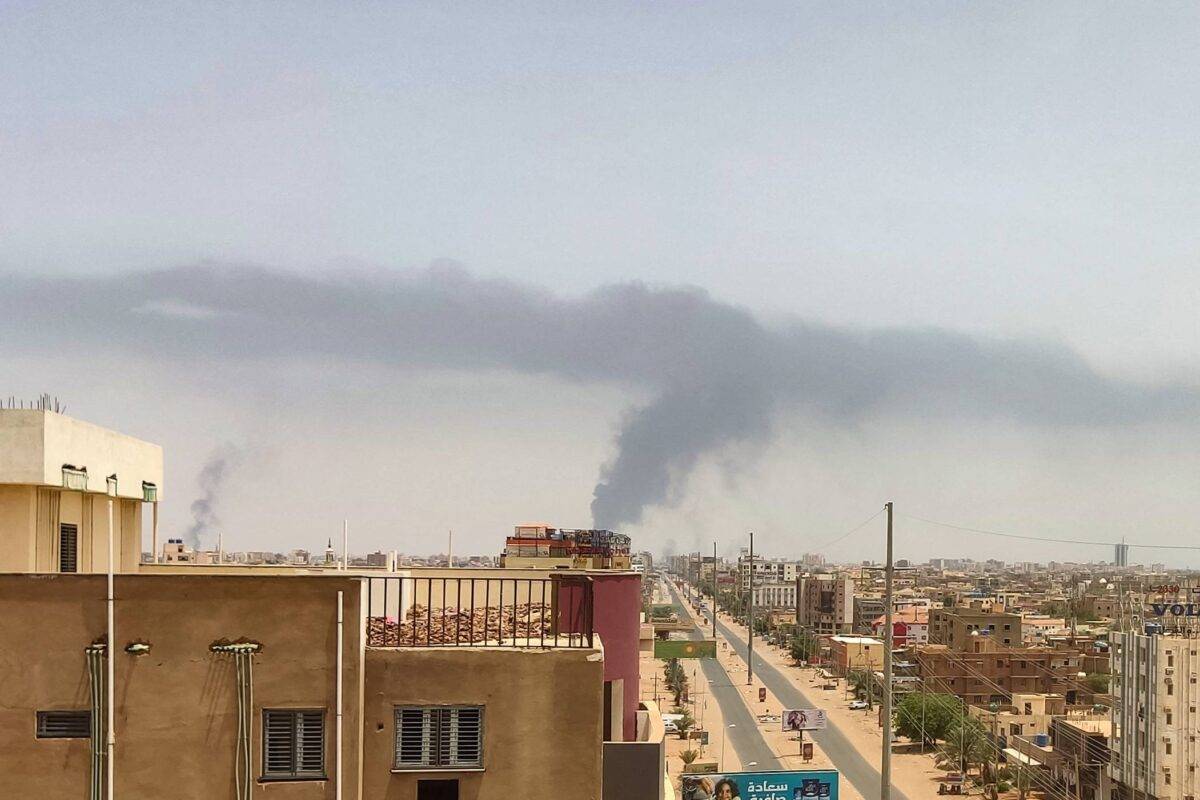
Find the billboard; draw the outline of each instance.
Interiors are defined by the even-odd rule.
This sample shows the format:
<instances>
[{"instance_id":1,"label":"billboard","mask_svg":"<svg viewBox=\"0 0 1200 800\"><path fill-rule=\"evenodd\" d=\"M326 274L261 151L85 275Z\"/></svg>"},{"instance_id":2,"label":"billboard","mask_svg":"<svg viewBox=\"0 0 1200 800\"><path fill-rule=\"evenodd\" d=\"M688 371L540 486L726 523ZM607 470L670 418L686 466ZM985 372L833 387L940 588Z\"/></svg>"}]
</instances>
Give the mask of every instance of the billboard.
<instances>
[{"instance_id":1,"label":"billboard","mask_svg":"<svg viewBox=\"0 0 1200 800\"><path fill-rule=\"evenodd\" d=\"M808 708L804 709L786 709L781 716L783 731L791 731L824 730L827 726L826 712L821 709Z\"/></svg>"},{"instance_id":2,"label":"billboard","mask_svg":"<svg viewBox=\"0 0 1200 800\"><path fill-rule=\"evenodd\" d=\"M682 776L681 800L838 800L838 772L834 770L799 770L795 771L725 773Z\"/></svg>"},{"instance_id":3,"label":"billboard","mask_svg":"<svg viewBox=\"0 0 1200 800\"><path fill-rule=\"evenodd\" d=\"M654 643L654 658L659 659L682 658L716 658L716 641L712 639L696 640L668 640L656 639Z\"/></svg>"}]
</instances>

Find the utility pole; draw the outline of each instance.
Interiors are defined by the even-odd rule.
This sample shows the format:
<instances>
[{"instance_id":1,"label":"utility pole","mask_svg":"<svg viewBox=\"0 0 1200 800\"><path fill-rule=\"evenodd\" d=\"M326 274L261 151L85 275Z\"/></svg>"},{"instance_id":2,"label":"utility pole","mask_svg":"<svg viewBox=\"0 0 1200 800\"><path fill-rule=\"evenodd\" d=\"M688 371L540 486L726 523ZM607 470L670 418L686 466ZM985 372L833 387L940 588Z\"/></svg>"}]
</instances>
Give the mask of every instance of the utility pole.
<instances>
[{"instance_id":1,"label":"utility pole","mask_svg":"<svg viewBox=\"0 0 1200 800\"><path fill-rule=\"evenodd\" d=\"M754 621L754 600L753 596L754 584L754 564L753 531L749 531L749 575L748 584L749 590L747 660L747 685L753 684L753 669L752 665L753 655Z\"/></svg>"},{"instance_id":2,"label":"utility pole","mask_svg":"<svg viewBox=\"0 0 1200 800\"><path fill-rule=\"evenodd\" d=\"M893 504L890 500L886 505L887 518L886 539L885 586L884 679L882 706L882 746L880 800L891 800L892 712L893 660L892 656L893 638Z\"/></svg>"},{"instance_id":3,"label":"utility pole","mask_svg":"<svg viewBox=\"0 0 1200 800\"><path fill-rule=\"evenodd\" d=\"M717 637L717 616L718 600L717 577L717 544L714 540L713 545L712 581L713 595L712 622L712 634L715 643Z\"/></svg>"}]
</instances>

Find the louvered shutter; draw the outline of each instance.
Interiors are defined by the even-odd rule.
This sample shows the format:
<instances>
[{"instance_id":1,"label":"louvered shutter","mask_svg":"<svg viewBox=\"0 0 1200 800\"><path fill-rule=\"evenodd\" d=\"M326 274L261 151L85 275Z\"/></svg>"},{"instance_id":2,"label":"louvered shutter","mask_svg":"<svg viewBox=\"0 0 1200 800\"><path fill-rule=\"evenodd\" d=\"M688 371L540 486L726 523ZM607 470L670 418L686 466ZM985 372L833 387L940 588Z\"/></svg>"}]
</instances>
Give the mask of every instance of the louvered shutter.
<instances>
[{"instance_id":1,"label":"louvered shutter","mask_svg":"<svg viewBox=\"0 0 1200 800\"><path fill-rule=\"evenodd\" d=\"M324 774L324 711L302 711L296 713L295 731L296 735L296 756L295 773L300 776L315 776Z\"/></svg>"},{"instance_id":2,"label":"louvered shutter","mask_svg":"<svg viewBox=\"0 0 1200 800\"><path fill-rule=\"evenodd\" d=\"M395 748L395 768L400 769L414 769L448 767L482 767L482 707L396 707L395 712L396 735Z\"/></svg>"},{"instance_id":3,"label":"louvered shutter","mask_svg":"<svg viewBox=\"0 0 1200 800\"><path fill-rule=\"evenodd\" d=\"M59 556L59 571L63 573L77 573L78 559L78 528L75 524L62 523L60 527Z\"/></svg>"},{"instance_id":4,"label":"louvered shutter","mask_svg":"<svg viewBox=\"0 0 1200 800\"><path fill-rule=\"evenodd\" d=\"M478 707L460 707L452 710L452 741L448 752L449 760L445 763L449 766L482 766L482 709Z\"/></svg>"},{"instance_id":5,"label":"louvered shutter","mask_svg":"<svg viewBox=\"0 0 1200 800\"><path fill-rule=\"evenodd\" d=\"M396 756L395 763L397 768L413 768L433 766L435 761L431 746L433 740L434 720L433 709L414 707L402 707L395 710L396 734Z\"/></svg>"},{"instance_id":6,"label":"louvered shutter","mask_svg":"<svg viewBox=\"0 0 1200 800\"><path fill-rule=\"evenodd\" d=\"M38 711L36 717L36 738L91 738L91 713L87 710L55 710L53 711Z\"/></svg>"},{"instance_id":7,"label":"louvered shutter","mask_svg":"<svg viewBox=\"0 0 1200 800\"><path fill-rule=\"evenodd\" d=\"M295 750L295 715L292 711L264 710L264 731L263 770L264 776L289 777L294 774Z\"/></svg>"}]
</instances>

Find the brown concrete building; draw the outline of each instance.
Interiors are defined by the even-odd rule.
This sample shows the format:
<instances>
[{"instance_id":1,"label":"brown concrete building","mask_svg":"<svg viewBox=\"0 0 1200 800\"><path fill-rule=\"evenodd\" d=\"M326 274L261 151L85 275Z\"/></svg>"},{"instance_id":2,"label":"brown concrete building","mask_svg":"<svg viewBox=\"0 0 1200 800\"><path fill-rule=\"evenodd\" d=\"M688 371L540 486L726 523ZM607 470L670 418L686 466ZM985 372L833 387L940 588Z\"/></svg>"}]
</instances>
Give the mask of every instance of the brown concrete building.
<instances>
[{"instance_id":1,"label":"brown concrete building","mask_svg":"<svg viewBox=\"0 0 1200 800\"><path fill-rule=\"evenodd\" d=\"M844 575L819 574L798 578L797 610L798 624L820 635L849 634L853 626L853 597L854 587L852 578Z\"/></svg>"},{"instance_id":2,"label":"brown concrete building","mask_svg":"<svg viewBox=\"0 0 1200 800\"><path fill-rule=\"evenodd\" d=\"M1007 706L1010 696L1023 694L1060 694L1067 704L1074 704L1079 697L1078 678L1081 656L1077 651L1042 648L1008 648L987 637L975 637L971 652L962 652L942 644L933 644L915 648L913 652L923 684L932 691L952 693L971 705L988 706L991 702Z\"/></svg>"},{"instance_id":3,"label":"brown concrete building","mask_svg":"<svg viewBox=\"0 0 1200 800\"><path fill-rule=\"evenodd\" d=\"M930 609L928 635L930 644L939 644L963 652L973 649L973 642L980 638L991 637L1003 647L1019 647L1022 642L1022 619L1020 615L989 609L955 606Z\"/></svg>"},{"instance_id":4,"label":"brown concrete building","mask_svg":"<svg viewBox=\"0 0 1200 800\"><path fill-rule=\"evenodd\" d=\"M433 800L537 798L662 798L662 773L640 767L664 761L663 727L657 709L638 703L640 575L622 571L447 569L378 569L347 570L345 566L142 564L142 506L160 501L162 453L157 447L48 411L0 411L0 747L7 768L0 771L0 797L189 798L248 800L252 797ZM114 575L110 628L107 572L111 552Z\"/></svg>"},{"instance_id":5,"label":"brown concrete building","mask_svg":"<svg viewBox=\"0 0 1200 800\"><path fill-rule=\"evenodd\" d=\"M478 617L507 627L488 630L486 640L467 645L468 633L432 646L426 636L449 627L432 614L395 626L397 637L386 641L387 619L368 616L367 577L325 576L125 575L115 578L117 615L114 661L116 797L243 798L248 784L256 796L335 798L339 781L343 798L558 798L566 786L578 797L601 798L605 695L603 645L582 626L586 614L553 601L535 631L518 620L528 607L479 609ZM86 651L99 645L98 663L105 665L105 577L77 575L3 575L0 583L0 749L10 767L0 771L0 796L87 797L89 783L105 773L103 722L106 691L103 673ZM239 656L238 645L253 649Z\"/></svg>"}]
</instances>

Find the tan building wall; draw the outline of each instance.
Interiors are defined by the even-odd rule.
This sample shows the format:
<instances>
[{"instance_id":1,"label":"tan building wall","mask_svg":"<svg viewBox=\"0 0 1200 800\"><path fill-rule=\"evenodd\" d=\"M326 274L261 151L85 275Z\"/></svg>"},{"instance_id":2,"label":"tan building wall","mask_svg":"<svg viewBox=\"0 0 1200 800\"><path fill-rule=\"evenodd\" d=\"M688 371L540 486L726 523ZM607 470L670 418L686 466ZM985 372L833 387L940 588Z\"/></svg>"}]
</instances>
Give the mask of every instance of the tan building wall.
<instances>
[{"instance_id":1,"label":"tan building wall","mask_svg":"<svg viewBox=\"0 0 1200 800\"><path fill-rule=\"evenodd\" d=\"M83 573L106 572L108 559L108 495L32 486L0 485L0 572L36 572L49 573L59 571L59 532L61 524L74 524L77 529L77 571ZM114 567L117 572L133 572L137 570L141 552L142 502L118 497L114 502Z\"/></svg>"},{"instance_id":2,"label":"tan building wall","mask_svg":"<svg viewBox=\"0 0 1200 800\"><path fill-rule=\"evenodd\" d=\"M361 665L360 582L339 577L301 577L117 576L116 701L116 785L119 796L207 800L234 797L237 694L233 656L209 652L214 640L248 638L262 643L262 653L254 658L254 777L261 775L261 708L326 708L326 772L334 777L335 682L337 590L343 590L346 609L344 685L344 796L357 797ZM106 633L104 576L64 575L5 575L0 577L0 744L6 766L0 773L0 797L87 797L90 763L88 739L35 739L36 710L89 708L89 682L83 649ZM260 784L254 795L283 798L334 798L334 782L328 781ZM133 640L151 643L149 655L133 656L123 650Z\"/></svg>"},{"instance_id":3,"label":"tan building wall","mask_svg":"<svg viewBox=\"0 0 1200 800\"><path fill-rule=\"evenodd\" d=\"M458 778L461 800L531 800L569 797L590 800L601 798L602 769L603 663L599 650L533 650L451 647L447 648L373 649L366 653L366 678L363 797L375 800L411 800L416 797L416 784L422 778ZM484 705L484 766L482 771L426 772L392 772L395 734L394 709L396 705L437 705L442 704Z\"/></svg>"},{"instance_id":4,"label":"tan building wall","mask_svg":"<svg viewBox=\"0 0 1200 800\"><path fill-rule=\"evenodd\" d=\"M61 487L63 464L88 468L88 492L105 493L107 475L118 475L118 496L129 499L142 499L142 481L156 484L162 500L163 456L161 447L87 422L49 411L2 409L0 413L0 484L17 484Z\"/></svg>"}]
</instances>

